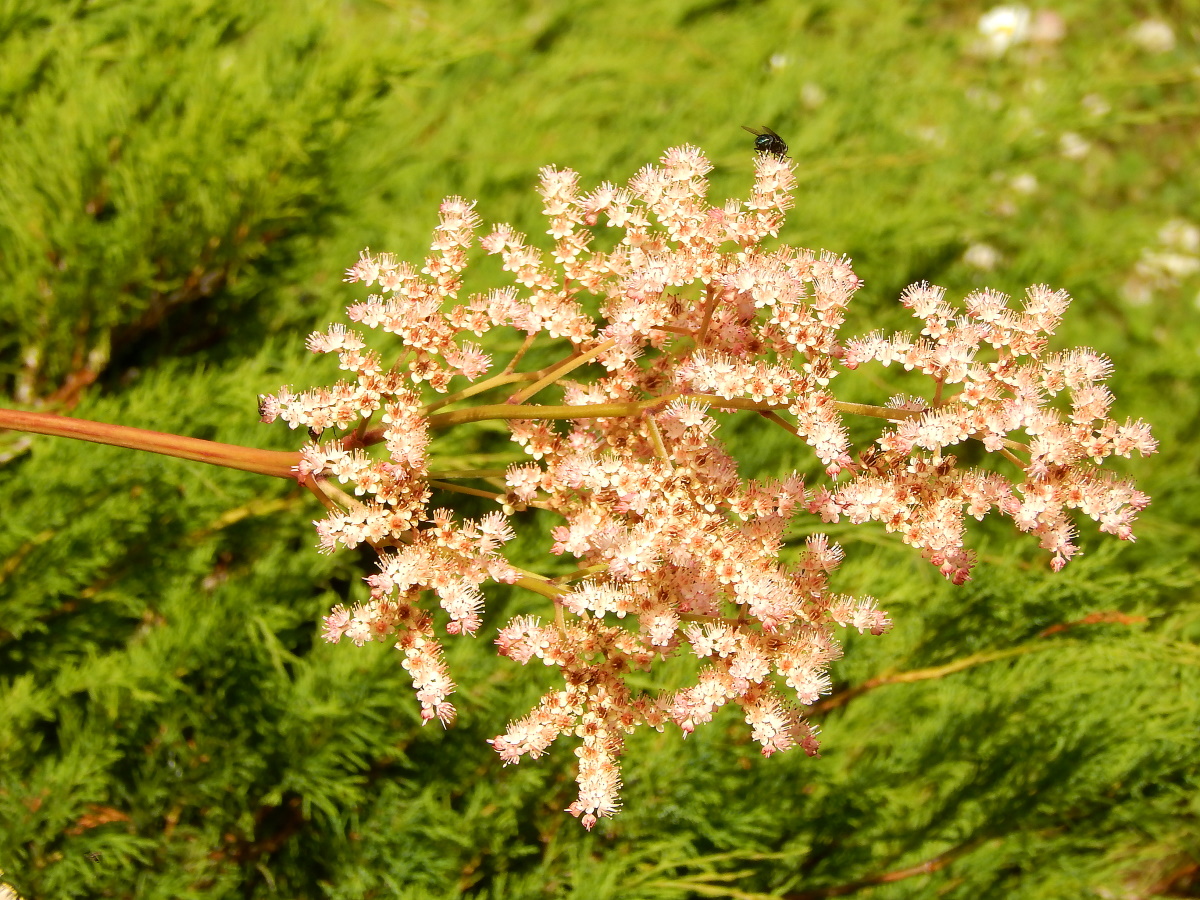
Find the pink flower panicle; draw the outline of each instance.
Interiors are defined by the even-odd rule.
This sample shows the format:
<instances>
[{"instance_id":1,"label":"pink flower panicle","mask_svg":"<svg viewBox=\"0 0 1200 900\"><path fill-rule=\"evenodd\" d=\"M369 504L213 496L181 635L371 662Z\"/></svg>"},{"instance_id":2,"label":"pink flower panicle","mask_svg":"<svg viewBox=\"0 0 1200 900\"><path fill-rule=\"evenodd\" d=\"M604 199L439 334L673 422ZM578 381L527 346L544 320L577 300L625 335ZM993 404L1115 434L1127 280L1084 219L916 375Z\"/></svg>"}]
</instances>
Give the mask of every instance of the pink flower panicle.
<instances>
[{"instance_id":1,"label":"pink flower panicle","mask_svg":"<svg viewBox=\"0 0 1200 900\"><path fill-rule=\"evenodd\" d=\"M348 308L352 324L398 335L400 353L387 359L359 332L338 324L307 339L312 352L335 355L346 379L331 386L261 398L260 414L310 431L297 473L320 488L332 511L316 525L322 550L369 544L380 553L368 603L334 609L325 620L326 639L388 640L401 650L425 719L454 720L453 690L434 623L446 634L476 634L481 624L484 582L521 583L554 600L553 622L520 615L499 630L498 652L524 665L535 660L559 670L563 681L491 743L506 765L540 757L559 736L578 738L578 797L567 809L587 827L619 811L623 740L635 727L677 725L685 736L727 704L737 706L765 756L796 746L816 756L818 732L803 713L832 689L828 667L841 656L838 628L880 635L892 625L875 600L834 593L829 582L844 553L820 533L785 554L796 517L882 523L957 583L968 579L974 559L966 545L967 523L994 511L1039 538L1056 570L1078 553L1072 509L1098 522L1101 530L1127 540L1147 497L1099 466L1110 456L1153 453L1156 445L1145 422L1111 420L1110 363L1092 350L1052 351L1049 342L1070 301L1066 293L1035 285L1017 308L996 291L975 291L958 306L931 284L912 285L899 299L917 321L915 332L842 338L848 305L862 284L847 257L768 244L781 230L796 182L791 162L759 153L749 198L712 206L707 199L709 163L700 149L682 145L620 186L607 182L588 192L573 171L546 167L538 175L549 250L504 223L491 226L479 243L511 278L511 285L459 297L479 217L460 197L444 201L428 254L418 266L365 250L345 278L379 292ZM566 343L569 355L559 368L512 376L521 354L502 375L432 405L433 409L526 377L536 394L551 379L578 414L558 422L539 417L524 393L486 414L503 420L529 460L491 474L501 511L459 522L448 509L431 509L430 447L433 429L455 421L456 412L433 417L427 390L448 395L454 378L476 381L492 362L473 339L498 326ZM797 473L775 480L745 479L717 436L716 410L754 409L799 438L837 481L807 484ZM514 534L509 515L532 506L558 517L549 552L576 561L576 574L553 581L513 568L500 554ZM871 363L922 373L933 382L925 395L897 395L878 408L840 402L832 389L838 374ZM699 670L692 685L649 692L626 681L675 653L695 656ZM853 448L844 416L866 414L885 422L876 440ZM978 441L998 465L963 468L952 449L967 441ZM616 232L601 251L592 244L597 227Z\"/></svg>"},{"instance_id":2,"label":"pink flower panicle","mask_svg":"<svg viewBox=\"0 0 1200 900\"><path fill-rule=\"evenodd\" d=\"M905 418L878 438L876 456L835 493L838 507L853 522L875 519L918 549L957 583L968 577L972 559L963 545L966 515L979 519L993 509L1040 539L1041 546L1053 553L1052 566L1056 571L1078 552L1070 510L1077 509L1100 523L1100 530L1131 541L1131 522L1150 500L1126 481L1096 467L1109 455L1150 454L1157 449L1147 425L1139 420L1120 425L1107 418L1114 396L1100 384L1112 373L1110 361L1085 347L1065 353L1048 351L1049 338L1069 304L1067 293L1040 285L1029 288L1021 310L1011 310L1008 297L988 290L971 293L958 313L944 299L944 291L924 283L910 287L900 299L924 325L920 337L871 335L849 343L844 361L850 369L872 360L918 370L933 378L938 388L961 385L916 417ZM1012 479L978 469L959 469L956 457L943 451L970 438L981 442L987 450L1023 453L1020 476Z\"/></svg>"}]
</instances>

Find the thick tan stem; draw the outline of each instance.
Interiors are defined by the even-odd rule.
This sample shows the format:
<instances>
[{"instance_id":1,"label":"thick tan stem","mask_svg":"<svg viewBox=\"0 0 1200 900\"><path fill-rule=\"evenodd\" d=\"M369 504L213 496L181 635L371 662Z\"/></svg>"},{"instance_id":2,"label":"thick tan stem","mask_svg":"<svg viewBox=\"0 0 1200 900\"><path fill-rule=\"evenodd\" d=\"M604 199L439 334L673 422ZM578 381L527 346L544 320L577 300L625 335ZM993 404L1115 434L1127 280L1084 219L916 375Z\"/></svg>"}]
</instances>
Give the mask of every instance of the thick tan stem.
<instances>
[{"instance_id":1,"label":"thick tan stem","mask_svg":"<svg viewBox=\"0 0 1200 900\"><path fill-rule=\"evenodd\" d=\"M271 476L298 480L296 468L300 460L299 452L292 451L272 451L215 442L124 426L48 414L0 408L0 427L25 432L71 438L143 451Z\"/></svg>"}]
</instances>

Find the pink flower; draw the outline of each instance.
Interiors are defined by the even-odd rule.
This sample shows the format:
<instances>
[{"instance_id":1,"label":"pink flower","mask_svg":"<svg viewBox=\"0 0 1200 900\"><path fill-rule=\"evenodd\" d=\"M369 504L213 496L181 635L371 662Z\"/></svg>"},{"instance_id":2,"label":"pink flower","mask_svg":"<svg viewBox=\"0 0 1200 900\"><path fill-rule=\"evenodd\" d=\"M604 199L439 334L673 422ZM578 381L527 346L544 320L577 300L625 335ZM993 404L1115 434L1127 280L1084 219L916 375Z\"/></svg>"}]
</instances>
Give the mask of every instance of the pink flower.
<instances>
[{"instance_id":1,"label":"pink flower","mask_svg":"<svg viewBox=\"0 0 1200 900\"><path fill-rule=\"evenodd\" d=\"M685 736L733 702L766 756L797 746L816 756L817 734L798 712L831 690L829 665L840 657L839 628L881 636L892 624L874 599L834 592L842 548L816 533L794 552L784 550L795 524L877 522L958 584L973 571L966 523L994 513L1035 536L1056 571L1078 554L1076 517L1092 518L1102 531L1131 541L1133 522L1150 499L1099 466L1111 455L1152 454L1157 446L1145 422L1109 418L1118 401L1105 385L1113 364L1093 349L1051 351L1051 338L1071 300L1065 292L1034 285L1016 307L1001 293L979 289L958 302L928 282L910 286L898 299L914 318L912 332L843 335L847 311L862 283L847 257L775 245L796 185L793 162L759 153L749 196L712 205L708 199L710 163L698 148L682 145L620 186L606 182L587 193L573 171L543 167L538 188L551 245L544 250L508 224L495 225L479 242L512 282L470 294L471 253L480 220L472 204L455 196L443 202L427 254L418 266L365 250L345 278L381 291L349 306L349 321L399 340L391 355L376 338L336 325L307 339L314 353L336 353L346 381L261 399L260 415L310 433L296 472L320 491L329 514L315 524L322 551L368 545L379 556L367 603L325 617L327 640L388 641L400 650L424 718L453 722L452 682L437 634L472 635L481 629L488 581L519 584L547 601L545 620L523 614L500 627L495 645L506 658L556 669L561 681L491 743L506 765L541 756L561 736L576 741L578 796L568 809L587 829L619 811L624 734L674 723ZM768 482L745 478L719 424L733 413L752 416L795 437L795 454L823 465L830 481L807 484L797 474ZM552 577L512 566L503 553L533 512L552 517L546 551L559 558ZM928 384L907 394L841 401L840 373L874 364ZM478 419L504 423L513 441L509 452L477 451L474 443L434 440L445 428ZM677 652L704 660L693 684L645 693L645 673ZM472 340L495 328L518 331L500 373L487 378L492 358ZM436 491L443 504L464 496L498 505L474 520L428 504ZM532 366L521 361L538 338L561 351ZM439 458L447 450L484 455L485 463ZM870 434L848 427L854 416L878 420Z\"/></svg>"}]
</instances>

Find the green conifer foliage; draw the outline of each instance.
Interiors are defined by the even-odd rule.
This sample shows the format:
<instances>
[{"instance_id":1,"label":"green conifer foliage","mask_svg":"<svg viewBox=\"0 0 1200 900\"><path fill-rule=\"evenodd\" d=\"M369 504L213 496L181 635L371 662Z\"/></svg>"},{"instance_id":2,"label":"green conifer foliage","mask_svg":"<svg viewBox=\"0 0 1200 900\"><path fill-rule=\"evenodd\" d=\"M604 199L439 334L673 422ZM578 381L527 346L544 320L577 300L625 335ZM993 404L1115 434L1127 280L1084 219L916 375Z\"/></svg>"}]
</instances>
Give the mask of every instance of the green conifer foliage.
<instances>
[{"instance_id":1,"label":"green conifer foliage","mask_svg":"<svg viewBox=\"0 0 1200 900\"><path fill-rule=\"evenodd\" d=\"M1190 896L1197 888L1200 699L1200 487L1194 449L1200 422L1196 249L1179 221L1199 226L1194 157L1199 108L1194 2L1168 8L1175 44L1163 51L1141 36L1143 6L1078 0L1057 6L1066 35L993 54L974 50L982 4L762 2L438 4L349 0L94 2L12 0L0 9L0 360L5 403L246 445L293 450L297 435L257 424L255 394L331 375L303 351L303 336L350 300L340 277L364 244L416 258L443 194L478 197L484 218L535 228L534 172L548 162L580 169L587 181L622 180L668 145L690 140L712 150L715 193L745 190L752 151L741 124L772 123L801 163L797 211L782 239L852 254L868 285L861 331L897 325L891 301L905 284L927 277L960 294L985 281L1006 290L1045 280L1077 296L1065 339L1111 355L1124 412L1153 422L1164 451L1136 472L1153 499L1132 547L1085 537L1084 556L1052 575L1033 544L987 522L977 532L983 561L970 584L954 588L878 529L824 527L848 549L840 587L881 597L897 626L886 638L848 639L832 695L819 703L823 755L762 758L735 714L681 741L677 730L630 740L622 816L586 834L562 811L574 798L572 753L558 746L541 762L504 768L486 742L546 689L545 674L495 657L494 630L514 613L543 609L528 592L492 591L481 636L448 643L449 664L461 675L455 727L425 726L394 650L320 642L319 616L365 596L366 556L316 553L311 497L273 479L94 445L0 433L0 879L28 898L406 897L607 898ZM751 471L773 474L814 464L731 418L727 437ZM482 466L506 459L505 437L486 424L437 439L438 458ZM539 560L549 540L529 518L513 548L515 560Z\"/></svg>"}]
</instances>

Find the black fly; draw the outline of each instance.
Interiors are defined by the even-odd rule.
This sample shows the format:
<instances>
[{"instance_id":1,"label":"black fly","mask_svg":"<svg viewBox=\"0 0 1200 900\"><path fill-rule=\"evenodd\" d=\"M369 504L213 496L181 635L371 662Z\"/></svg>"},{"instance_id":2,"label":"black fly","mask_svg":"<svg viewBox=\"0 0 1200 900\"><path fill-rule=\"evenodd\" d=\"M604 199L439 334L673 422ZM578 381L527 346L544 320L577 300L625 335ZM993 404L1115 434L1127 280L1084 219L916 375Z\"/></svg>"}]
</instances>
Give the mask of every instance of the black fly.
<instances>
[{"instance_id":1,"label":"black fly","mask_svg":"<svg viewBox=\"0 0 1200 900\"><path fill-rule=\"evenodd\" d=\"M756 136L755 148L758 152L769 153L780 159L786 158L788 154L788 148L786 142L775 132L771 128L764 126L760 129L756 129L749 126L741 126L747 131Z\"/></svg>"}]
</instances>

